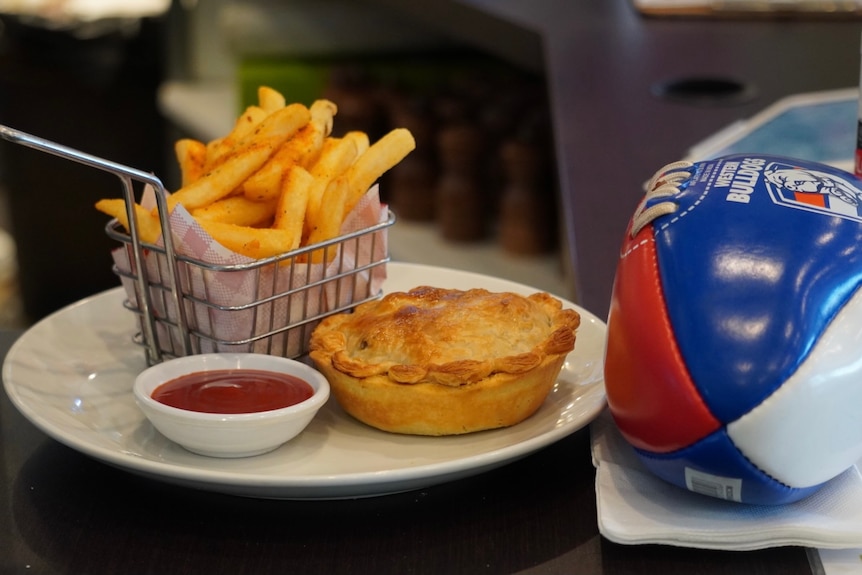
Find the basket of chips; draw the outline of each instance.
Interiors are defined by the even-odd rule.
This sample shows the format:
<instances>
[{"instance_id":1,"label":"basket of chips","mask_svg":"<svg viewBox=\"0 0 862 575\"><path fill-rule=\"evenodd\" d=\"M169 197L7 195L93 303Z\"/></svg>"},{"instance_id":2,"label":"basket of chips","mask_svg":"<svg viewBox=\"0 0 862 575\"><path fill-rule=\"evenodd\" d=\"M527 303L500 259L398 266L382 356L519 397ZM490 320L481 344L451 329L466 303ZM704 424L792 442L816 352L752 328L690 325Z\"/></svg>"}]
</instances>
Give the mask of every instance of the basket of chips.
<instances>
[{"instance_id":1,"label":"basket of chips","mask_svg":"<svg viewBox=\"0 0 862 575\"><path fill-rule=\"evenodd\" d=\"M230 133L209 143L183 138L174 145L182 179L181 188L168 194L159 177L8 128L0 128L0 137L118 175L123 185L124 197L99 200L95 207L111 217L105 232L121 244L112 253L115 270L126 292L125 307L136 315L139 329L133 338L145 348L148 365L178 356L214 352L255 352L295 358L305 354L311 331L322 318L381 296L388 258L387 230L396 219L379 197L376 181L416 147L409 130L396 128L372 143L364 132L350 132L340 137L331 136L336 104L320 99L310 105L288 104L279 92L261 86L258 105L250 106L240 115Z\"/></svg>"}]
</instances>

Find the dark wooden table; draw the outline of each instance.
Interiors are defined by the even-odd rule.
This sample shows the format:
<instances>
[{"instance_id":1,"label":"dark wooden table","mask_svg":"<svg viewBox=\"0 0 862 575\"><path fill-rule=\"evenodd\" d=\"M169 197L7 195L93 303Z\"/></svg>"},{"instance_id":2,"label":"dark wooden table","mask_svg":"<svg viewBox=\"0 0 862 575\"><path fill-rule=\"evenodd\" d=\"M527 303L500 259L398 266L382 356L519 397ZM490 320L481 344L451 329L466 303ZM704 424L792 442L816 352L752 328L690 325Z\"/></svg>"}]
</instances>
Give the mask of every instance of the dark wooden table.
<instances>
[{"instance_id":1,"label":"dark wooden table","mask_svg":"<svg viewBox=\"0 0 862 575\"><path fill-rule=\"evenodd\" d=\"M281 501L250 499L194 490L144 478L91 459L44 435L16 411L5 392L0 392L0 574L209 574L323 573L378 574L601 574L646 573L799 575L811 573L805 549L785 548L752 552L716 552L660 546L621 546L603 539L597 532L594 474L589 454L589 431L583 430L527 458L482 475L408 493L364 499L333 501ZM0 359L4 356L19 333L0 331Z\"/></svg>"}]
</instances>

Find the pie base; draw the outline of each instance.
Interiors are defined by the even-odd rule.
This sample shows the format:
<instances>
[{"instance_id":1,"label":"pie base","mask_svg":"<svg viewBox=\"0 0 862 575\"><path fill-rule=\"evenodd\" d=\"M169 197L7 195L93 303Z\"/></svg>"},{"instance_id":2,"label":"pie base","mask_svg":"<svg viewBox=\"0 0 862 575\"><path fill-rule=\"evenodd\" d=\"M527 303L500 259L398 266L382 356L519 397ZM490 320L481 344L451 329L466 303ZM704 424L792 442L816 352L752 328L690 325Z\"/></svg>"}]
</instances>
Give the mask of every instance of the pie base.
<instances>
[{"instance_id":1,"label":"pie base","mask_svg":"<svg viewBox=\"0 0 862 575\"><path fill-rule=\"evenodd\" d=\"M526 419L537 411L553 388L567 354L550 356L529 372L521 374L497 373L476 384L456 387L427 382L408 385L393 382L386 376L377 375L365 378L354 378L339 371L317 353L316 366L329 380L332 393L346 412L363 423L385 431L404 434L437 436L463 434L515 425Z\"/></svg>"}]
</instances>

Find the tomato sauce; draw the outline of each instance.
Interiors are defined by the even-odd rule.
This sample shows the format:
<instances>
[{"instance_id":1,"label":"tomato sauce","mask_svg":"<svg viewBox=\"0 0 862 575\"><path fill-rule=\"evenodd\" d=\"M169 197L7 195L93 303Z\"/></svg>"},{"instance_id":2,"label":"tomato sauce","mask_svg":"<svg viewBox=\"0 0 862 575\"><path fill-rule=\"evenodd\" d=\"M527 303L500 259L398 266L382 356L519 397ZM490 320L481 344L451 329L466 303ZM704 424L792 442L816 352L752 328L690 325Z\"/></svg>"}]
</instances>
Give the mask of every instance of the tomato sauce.
<instances>
[{"instance_id":1,"label":"tomato sauce","mask_svg":"<svg viewBox=\"0 0 862 575\"><path fill-rule=\"evenodd\" d=\"M311 397L314 392L310 384L299 378L288 374L249 369L225 369L199 372L182 376L159 385L152 393L152 398L164 404L186 410L207 413L222 413L229 414L252 413L278 409L297 404Z\"/></svg>"}]
</instances>

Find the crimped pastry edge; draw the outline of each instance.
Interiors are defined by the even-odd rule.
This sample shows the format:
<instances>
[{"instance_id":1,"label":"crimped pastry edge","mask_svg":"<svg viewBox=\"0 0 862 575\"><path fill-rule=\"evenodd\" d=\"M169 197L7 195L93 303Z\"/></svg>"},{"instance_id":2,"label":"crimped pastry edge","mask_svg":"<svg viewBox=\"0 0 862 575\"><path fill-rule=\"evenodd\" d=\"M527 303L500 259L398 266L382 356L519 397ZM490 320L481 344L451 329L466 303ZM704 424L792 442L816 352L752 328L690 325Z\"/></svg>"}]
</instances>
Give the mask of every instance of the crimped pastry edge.
<instances>
[{"instance_id":1,"label":"crimped pastry edge","mask_svg":"<svg viewBox=\"0 0 862 575\"><path fill-rule=\"evenodd\" d=\"M351 313L338 314L325 318L315 329L312 335L310 345L311 350L327 352L334 367L343 373L358 378L369 377L373 375L387 375L396 382L413 384L428 381L444 385L458 386L476 383L496 372L524 373L538 365L545 356L570 351L574 348L577 329L580 323L580 315L572 309L564 309L560 300L545 292L538 292L528 295L517 294L510 292L493 292L480 288L463 290L418 286L406 292L395 292L388 294L382 299L361 304ZM544 310L552 320L548 336L531 350L506 356L485 358L484 360L462 359L445 363L421 365L415 364L402 365L396 362L369 363L347 352L347 338L340 327L345 323L393 300L416 294L421 299L426 293L435 293L439 294L458 293L466 295L477 293L484 295L511 296L523 299Z\"/></svg>"}]
</instances>

